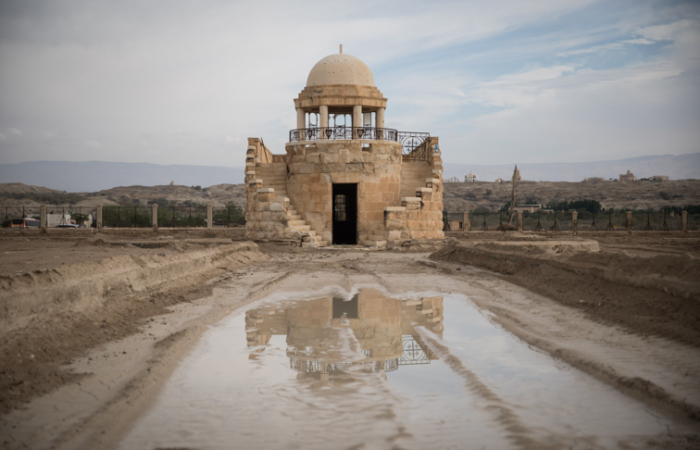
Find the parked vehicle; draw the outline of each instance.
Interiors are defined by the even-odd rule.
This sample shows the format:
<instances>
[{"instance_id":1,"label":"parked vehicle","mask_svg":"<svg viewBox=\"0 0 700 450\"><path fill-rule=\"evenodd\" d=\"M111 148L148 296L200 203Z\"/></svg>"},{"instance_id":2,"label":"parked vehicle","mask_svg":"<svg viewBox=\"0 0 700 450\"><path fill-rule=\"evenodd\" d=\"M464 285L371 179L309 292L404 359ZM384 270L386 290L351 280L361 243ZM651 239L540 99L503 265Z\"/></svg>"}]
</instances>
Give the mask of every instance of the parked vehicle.
<instances>
[{"instance_id":1,"label":"parked vehicle","mask_svg":"<svg viewBox=\"0 0 700 450\"><path fill-rule=\"evenodd\" d=\"M79 228L79 226L75 224L57 224L59 225L55 225L54 228Z\"/></svg>"},{"instance_id":2,"label":"parked vehicle","mask_svg":"<svg viewBox=\"0 0 700 450\"><path fill-rule=\"evenodd\" d=\"M22 228L35 227L40 227L40 220L36 219L26 218L19 219L13 219L9 221L9 227L13 228L18 227Z\"/></svg>"}]
</instances>

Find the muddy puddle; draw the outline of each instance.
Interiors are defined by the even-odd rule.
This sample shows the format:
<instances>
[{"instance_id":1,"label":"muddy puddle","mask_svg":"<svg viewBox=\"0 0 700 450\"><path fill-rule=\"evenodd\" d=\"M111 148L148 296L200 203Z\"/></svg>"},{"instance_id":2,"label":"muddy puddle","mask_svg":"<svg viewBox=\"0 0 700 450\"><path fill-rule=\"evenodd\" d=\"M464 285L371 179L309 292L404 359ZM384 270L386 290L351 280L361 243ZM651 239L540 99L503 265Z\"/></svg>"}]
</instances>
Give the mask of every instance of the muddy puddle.
<instances>
[{"instance_id":1,"label":"muddy puddle","mask_svg":"<svg viewBox=\"0 0 700 450\"><path fill-rule=\"evenodd\" d=\"M390 295L377 286L363 286L347 292L335 287L316 293L278 293L226 318L207 332L192 353L179 366L152 406L136 423L120 443L119 449L189 448L194 449L268 448L273 449L424 449L429 448L518 449L560 449L634 448L665 432L675 430L673 423L646 409L644 405L530 347L494 324L465 295L456 293L418 292Z\"/></svg>"}]
</instances>

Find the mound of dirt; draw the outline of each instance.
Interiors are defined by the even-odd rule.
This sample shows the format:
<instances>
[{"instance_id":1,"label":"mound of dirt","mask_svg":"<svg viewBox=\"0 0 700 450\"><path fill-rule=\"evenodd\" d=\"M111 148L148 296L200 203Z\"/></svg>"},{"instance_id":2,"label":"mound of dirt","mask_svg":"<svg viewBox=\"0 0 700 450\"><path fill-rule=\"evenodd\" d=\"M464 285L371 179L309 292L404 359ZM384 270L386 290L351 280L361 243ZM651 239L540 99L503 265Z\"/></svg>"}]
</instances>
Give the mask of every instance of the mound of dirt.
<instances>
[{"instance_id":1,"label":"mound of dirt","mask_svg":"<svg viewBox=\"0 0 700 450\"><path fill-rule=\"evenodd\" d=\"M585 311L593 320L623 326L636 334L661 336L700 348L700 265L695 251L670 252L647 246L644 254L621 251L626 246L618 244L612 248L602 244L600 252L582 243L587 242L573 238L569 244L547 240L531 242L499 242L483 240L458 241L431 255L431 259L475 266L498 273L509 281L568 306ZM688 247L693 248L696 239L687 239Z\"/></svg>"}]
</instances>

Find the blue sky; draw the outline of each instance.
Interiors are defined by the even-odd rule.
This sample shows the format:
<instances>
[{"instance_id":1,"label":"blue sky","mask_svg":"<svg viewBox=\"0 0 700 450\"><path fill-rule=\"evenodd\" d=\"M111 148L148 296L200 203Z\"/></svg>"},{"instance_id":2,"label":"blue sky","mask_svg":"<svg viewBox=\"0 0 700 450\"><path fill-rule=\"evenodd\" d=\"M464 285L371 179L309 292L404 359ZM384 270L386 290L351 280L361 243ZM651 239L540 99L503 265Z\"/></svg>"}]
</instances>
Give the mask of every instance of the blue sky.
<instances>
[{"instance_id":1,"label":"blue sky","mask_svg":"<svg viewBox=\"0 0 700 450\"><path fill-rule=\"evenodd\" d=\"M426 131L439 137L446 162L495 164L608 160L648 155L700 152L700 7L697 2L639 1L362 2L140 2L89 2L60 0L48 2L1 2L0 13L0 163L47 160L142 162L173 164L243 166L247 137L262 137L275 153L283 153L289 130L295 126L294 102L315 62L344 46L344 51L363 60L372 69L377 86L388 99L386 126L407 131Z\"/></svg>"}]
</instances>

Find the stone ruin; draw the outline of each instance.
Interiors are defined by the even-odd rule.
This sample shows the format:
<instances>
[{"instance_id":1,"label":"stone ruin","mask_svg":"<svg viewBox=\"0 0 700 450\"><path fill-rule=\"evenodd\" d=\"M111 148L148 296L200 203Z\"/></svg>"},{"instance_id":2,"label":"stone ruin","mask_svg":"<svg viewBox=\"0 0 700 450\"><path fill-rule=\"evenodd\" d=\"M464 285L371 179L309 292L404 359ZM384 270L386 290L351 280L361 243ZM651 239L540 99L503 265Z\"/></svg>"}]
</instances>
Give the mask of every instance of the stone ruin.
<instances>
[{"instance_id":1,"label":"stone ruin","mask_svg":"<svg viewBox=\"0 0 700 450\"><path fill-rule=\"evenodd\" d=\"M443 198L442 160L437 138L426 133L398 131L384 126L387 100L374 84L374 78L368 66L356 57L342 53L342 46L341 53L328 56L320 60L309 73L306 86L294 101L297 113L297 128L290 131L284 154L273 154L259 138L248 138L245 175L247 204L246 209L246 238L256 240L296 239L304 246L317 247L329 245L361 245L373 247L395 247L404 241L443 238L442 202Z\"/></svg>"}]
</instances>

